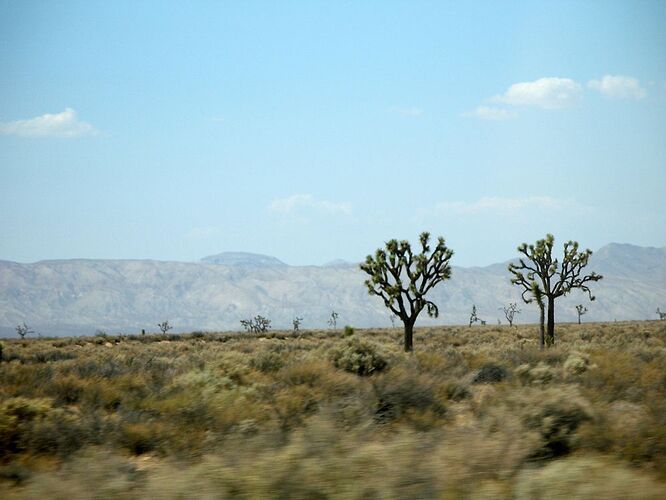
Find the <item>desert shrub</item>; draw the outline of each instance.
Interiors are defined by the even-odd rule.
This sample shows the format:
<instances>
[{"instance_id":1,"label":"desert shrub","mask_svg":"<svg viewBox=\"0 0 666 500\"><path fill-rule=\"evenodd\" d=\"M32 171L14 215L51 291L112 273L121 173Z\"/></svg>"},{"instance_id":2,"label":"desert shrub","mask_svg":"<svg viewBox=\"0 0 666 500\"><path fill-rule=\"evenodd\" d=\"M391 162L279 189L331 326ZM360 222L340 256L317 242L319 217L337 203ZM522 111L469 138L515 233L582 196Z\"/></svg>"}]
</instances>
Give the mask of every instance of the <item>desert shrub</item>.
<instances>
[{"instance_id":1,"label":"desert shrub","mask_svg":"<svg viewBox=\"0 0 666 500\"><path fill-rule=\"evenodd\" d=\"M355 331L353 327L349 325L347 325L344 327L343 336L345 337L349 337L353 335L354 335Z\"/></svg>"},{"instance_id":2,"label":"desert shrub","mask_svg":"<svg viewBox=\"0 0 666 500\"><path fill-rule=\"evenodd\" d=\"M55 398L56 404L63 405L70 405L78 402L83 394L86 386L85 382L79 378L71 375L66 375L64 376L58 376L53 380L48 388L49 395Z\"/></svg>"},{"instance_id":3,"label":"desert shrub","mask_svg":"<svg viewBox=\"0 0 666 500\"><path fill-rule=\"evenodd\" d=\"M101 408L108 410L115 410L120 406L123 396L120 390L112 383L105 379L92 379L86 386L81 398L81 402L86 406L94 409Z\"/></svg>"},{"instance_id":4,"label":"desert shrub","mask_svg":"<svg viewBox=\"0 0 666 500\"><path fill-rule=\"evenodd\" d=\"M0 457L23 451L28 451L41 453L66 454L76 450L87 440L88 433L82 424L80 417L75 411L59 408L53 408L50 399L33 399L18 397L6 400L0 407Z\"/></svg>"},{"instance_id":5,"label":"desert shrub","mask_svg":"<svg viewBox=\"0 0 666 500\"><path fill-rule=\"evenodd\" d=\"M9 481L16 485L21 485L28 479L29 479L32 473L31 469L22 464L17 461L14 461L6 465L0 467L0 481Z\"/></svg>"},{"instance_id":6,"label":"desert shrub","mask_svg":"<svg viewBox=\"0 0 666 500\"><path fill-rule=\"evenodd\" d=\"M341 346L333 350L331 355L333 362L336 367L361 376L367 376L383 370L387 367L388 363L386 358L379 347L372 343L358 338L350 338Z\"/></svg>"},{"instance_id":7,"label":"desert shrub","mask_svg":"<svg viewBox=\"0 0 666 500\"><path fill-rule=\"evenodd\" d=\"M104 450L92 448L77 453L61 467L55 471L47 471L34 474L26 484L21 491L21 498L47 498L57 500L79 499L83 500L106 499L137 498L137 493L144 480L145 472L139 469L132 460ZM175 498L169 496L165 498Z\"/></svg>"},{"instance_id":8,"label":"desert shrub","mask_svg":"<svg viewBox=\"0 0 666 500\"><path fill-rule=\"evenodd\" d=\"M472 394L471 393L468 386L464 384L456 382L449 382L445 387L446 396L448 400L455 401L461 401L470 398Z\"/></svg>"},{"instance_id":9,"label":"desert shrub","mask_svg":"<svg viewBox=\"0 0 666 500\"><path fill-rule=\"evenodd\" d=\"M592 420L592 415L587 401L568 392L554 389L550 391L543 391L536 400L529 403L523 409L523 418L526 428L538 432L541 439L541 446L533 452L532 459L542 459L561 456L570 452L578 443L576 432L582 423Z\"/></svg>"},{"instance_id":10,"label":"desert shrub","mask_svg":"<svg viewBox=\"0 0 666 500\"><path fill-rule=\"evenodd\" d=\"M563 368L565 375L571 377L581 374L588 370L589 364L589 360L586 356L579 354L571 354L564 363Z\"/></svg>"},{"instance_id":11,"label":"desert shrub","mask_svg":"<svg viewBox=\"0 0 666 500\"><path fill-rule=\"evenodd\" d=\"M53 349L46 351L41 351L34 353L31 357L31 361L37 363L42 363L55 362L57 361L75 359L77 356L73 353L68 351L64 351L60 349Z\"/></svg>"},{"instance_id":12,"label":"desert shrub","mask_svg":"<svg viewBox=\"0 0 666 500\"><path fill-rule=\"evenodd\" d=\"M316 411L319 407L316 395L312 388L303 385L299 385L294 387L282 389L275 394L272 405L274 413L278 420L279 425L282 430L289 430L301 425L306 417Z\"/></svg>"},{"instance_id":13,"label":"desert shrub","mask_svg":"<svg viewBox=\"0 0 666 500\"><path fill-rule=\"evenodd\" d=\"M472 382L476 384L483 383L497 383L502 381L506 378L508 374L507 370L503 367L494 363L485 363L473 377Z\"/></svg>"},{"instance_id":14,"label":"desert shrub","mask_svg":"<svg viewBox=\"0 0 666 500\"><path fill-rule=\"evenodd\" d=\"M79 414L73 410L60 408L54 408L42 417L34 419L26 429L23 438L23 448L35 452L65 456L77 450L89 440L90 434Z\"/></svg>"},{"instance_id":15,"label":"desert shrub","mask_svg":"<svg viewBox=\"0 0 666 500\"><path fill-rule=\"evenodd\" d=\"M663 498L663 485L644 473L599 458L589 457L571 457L553 462L540 469L523 471L517 478L514 493L516 500L530 500L534 499L551 500L567 498L572 500L594 498L602 498L606 500L655 500Z\"/></svg>"},{"instance_id":16,"label":"desert shrub","mask_svg":"<svg viewBox=\"0 0 666 500\"><path fill-rule=\"evenodd\" d=\"M26 428L36 419L45 416L52 408L50 400L44 399L32 399L21 397L6 399L0 406L0 457L5 453L7 454L14 453L24 448L24 435Z\"/></svg>"},{"instance_id":17,"label":"desert shrub","mask_svg":"<svg viewBox=\"0 0 666 500\"><path fill-rule=\"evenodd\" d=\"M430 412L439 418L445 414L445 408L437 397L437 391L430 380L409 372L393 372L373 382L373 388L375 393L376 403L375 419L379 422L389 422L399 419L408 413L417 412Z\"/></svg>"},{"instance_id":18,"label":"desert shrub","mask_svg":"<svg viewBox=\"0 0 666 500\"><path fill-rule=\"evenodd\" d=\"M521 365L516 368L515 372L519 380L524 384L546 385L555 379L556 373L554 369L548 365L540 361L534 368L528 364Z\"/></svg>"},{"instance_id":19,"label":"desert shrub","mask_svg":"<svg viewBox=\"0 0 666 500\"><path fill-rule=\"evenodd\" d=\"M597 418L593 425L585 425L580 429L581 445L601 453L611 453L619 458L637 466L648 464L661 474L666 476L666 427L663 423L665 407L657 408L656 412L645 405L640 405L624 401L616 401L599 409Z\"/></svg>"},{"instance_id":20,"label":"desert shrub","mask_svg":"<svg viewBox=\"0 0 666 500\"><path fill-rule=\"evenodd\" d=\"M120 427L119 444L135 455L139 455L156 450L161 443L161 438L159 430L154 423L125 423Z\"/></svg>"},{"instance_id":21,"label":"desert shrub","mask_svg":"<svg viewBox=\"0 0 666 500\"><path fill-rule=\"evenodd\" d=\"M264 373L270 373L279 371L283 367L285 363L282 355L274 351L262 351L250 360L250 366Z\"/></svg>"}]
</instances>

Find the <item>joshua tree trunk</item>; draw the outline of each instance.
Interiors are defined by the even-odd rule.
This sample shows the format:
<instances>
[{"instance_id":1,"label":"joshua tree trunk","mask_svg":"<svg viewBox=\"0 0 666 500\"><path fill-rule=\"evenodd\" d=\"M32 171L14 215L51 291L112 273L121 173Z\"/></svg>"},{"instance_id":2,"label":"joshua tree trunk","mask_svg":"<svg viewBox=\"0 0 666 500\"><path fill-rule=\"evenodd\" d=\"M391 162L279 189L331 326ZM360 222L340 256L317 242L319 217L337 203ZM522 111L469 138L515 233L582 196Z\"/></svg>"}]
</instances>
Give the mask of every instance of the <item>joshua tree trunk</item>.
<instances>
[{"instance_id":1,"label":"joshua tree trunk","mask_svg":"<svg viewBox=\"0 0 666 500\"><path fill-rule=\"evenodd\" d=\"M414 321L410 319L404 319L404 352L413 352L413 335Z\"/></svg>"},{"instance_id":2,"label":"joshua tree trunk","mask_svg":"<svg viewBox=\"0 0 666 500\"><path fill-rule=\"evenodd\" d=\"M552 347L555 341L554 336L554 325L555 321L554 316L554 297L550 296L548 298L548 312L547 323L546 344L548 347Z\"/></svg>"},{"instance_id":3,"label":"joshua tree trunk","mask_svg":"<svg viewBox=\"0 0 666 500\"><path fill-rule=\"evenodd\" d=\"M543 303L539 303L540 313L539 327L540 329L540 348L543 350L545 347L545 326L544 328L545 318L544 307Z\"/></svg>"}]
</instances>

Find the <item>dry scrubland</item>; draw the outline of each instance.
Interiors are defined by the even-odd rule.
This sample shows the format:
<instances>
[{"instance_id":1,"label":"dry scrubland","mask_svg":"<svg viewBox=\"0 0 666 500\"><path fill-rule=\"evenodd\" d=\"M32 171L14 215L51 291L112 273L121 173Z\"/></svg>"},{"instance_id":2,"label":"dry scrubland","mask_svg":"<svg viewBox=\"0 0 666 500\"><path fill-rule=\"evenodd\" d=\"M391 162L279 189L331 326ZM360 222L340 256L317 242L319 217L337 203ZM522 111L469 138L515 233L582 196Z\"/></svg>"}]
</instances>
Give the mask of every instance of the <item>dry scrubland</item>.
<instances>
[{"instance_id":1,"label":"dry scrubland","mask_svg":"<svg viewBox=\"0 0 666 500\"><path fill-rule=\"evenodd\" d=\"M306 331L299 337L279 332L266 335L197 334L160 336L6 340L0 371L0 497L9 498L413 498L663 498L666 478L666 322L628 322L620 323L557 326L558 346L542 352L536 347L536 326L422 328L416 330L414 354L401 353L401 330L363 330L346 337L342 331Z\"/></svg>"}]
</instances>

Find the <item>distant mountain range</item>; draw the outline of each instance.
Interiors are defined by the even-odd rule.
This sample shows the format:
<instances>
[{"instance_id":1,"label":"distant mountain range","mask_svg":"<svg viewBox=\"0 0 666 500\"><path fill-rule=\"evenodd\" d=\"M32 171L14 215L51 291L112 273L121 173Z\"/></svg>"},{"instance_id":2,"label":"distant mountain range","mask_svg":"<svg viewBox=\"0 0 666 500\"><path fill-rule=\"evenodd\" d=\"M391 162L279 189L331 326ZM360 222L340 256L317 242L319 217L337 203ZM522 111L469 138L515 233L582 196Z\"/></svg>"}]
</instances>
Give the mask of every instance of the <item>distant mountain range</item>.
<instances>
[{"instance_id":1,"label":"distant mountain range","mask_svg":"<svg viewBox=\"0 0 666 500\"><path fill-rule=\"evenodd\" d=\"M14 327L24 321L41 335L61 335L92 334L96 331L135 333L141 330L156 331L158 322L168 320L176 331L211 330L240 330L240 319L260 314L271 319L274 328L290 328L293 317L304 317L302 328L323 328L333 309L339 313L338 325L350 324L361 327L390 326L389 313L379 299L368 294L363 284L365 277L356 264L336 260L323 266L290 266L273 257L239 252L209 256L196 263L137 260L99 260L81 259L44 261L28 264L0 261L0 336L15 336ZM589 309L583 321L606 321L636 319L657 319L656 307L666 310L666 248L647 248L624 244L609 244L593 254L588 269L604 275L604 280L591 285L597 300L591 303L577 291L557 302L556 321L572 321L576 319L575 305L583 302ZM506 262L483 267L453 267L452 279L433 289L432 300L440 306L440 318L433 320L423 313L417 324L467 324L472 305L476 305L479 317L491 324L505 321L500 308L510 302L518 302L522 312L517 318L518 324L537 320L537 306L521 304L519 290L510 284Z\"/></svg>"}]
</instances>

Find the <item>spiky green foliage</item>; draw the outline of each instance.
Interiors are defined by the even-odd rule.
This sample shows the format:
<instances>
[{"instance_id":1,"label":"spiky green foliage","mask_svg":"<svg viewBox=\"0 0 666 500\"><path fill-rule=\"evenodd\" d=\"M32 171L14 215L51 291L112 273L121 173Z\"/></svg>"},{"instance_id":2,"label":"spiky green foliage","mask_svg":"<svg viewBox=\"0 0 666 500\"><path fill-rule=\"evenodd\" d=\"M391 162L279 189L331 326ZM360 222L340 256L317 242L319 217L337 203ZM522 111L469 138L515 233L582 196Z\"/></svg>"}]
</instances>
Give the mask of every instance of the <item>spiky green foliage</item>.
<instances>
[{"instance_id":1,"label":"spiky green foliage","mask_svg":"<svg viewBox=\"0 0 666 500\"><path fill-rule=\"evenodd\" d=\"M444 238L440 236L434 249L429 246L430 233L424 231L419 238L421 252L417 254L413 253L410 243L406 240L400 241L393 239L387 242L384 249L377 249L374 256L368 255L365 262L359 267L371 277L365 283L370 294L379 296L389 310L403 321L405 327L404 348L406 352L413 351L413 327L418 316L424 308L430 317L437 317L439 313L438 307L432 301L425 299L428 292L441 282L450 278L451 274L450 260L454 252L446 247Z\"/></svg>"},{"instance_id":2,"label":"spiky green foliage","mask_svg":"<svg viewBox=\"0 0 666 500\"><path fill-rule=\"evenodd\" d=\"M603 278L594 272L587 275L582 274L592 254L592 250L579 251L579 243L571 240L565 243L562 262L552 256L554 238L552 234L547 234L546 238L539 240L533 245L523 244L518 247L518 252L525 256L520 258L518 264L511 263L508 267L513 276L510 282L523 288L522 297L526 304L536 301L540 308L541 314L540 326L541 332L541 345L553 346L555 340L554 335L554 307L555 299L566 295L575 289L586 292L591 300L595 299L587 284ZM547 330L544 336L544 309L547 304L548 315Z\"/></svg>"}]
</instances>

